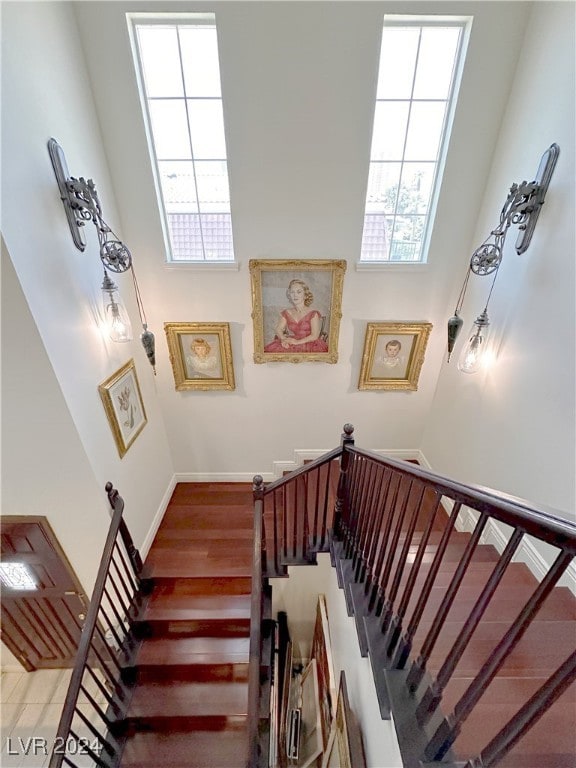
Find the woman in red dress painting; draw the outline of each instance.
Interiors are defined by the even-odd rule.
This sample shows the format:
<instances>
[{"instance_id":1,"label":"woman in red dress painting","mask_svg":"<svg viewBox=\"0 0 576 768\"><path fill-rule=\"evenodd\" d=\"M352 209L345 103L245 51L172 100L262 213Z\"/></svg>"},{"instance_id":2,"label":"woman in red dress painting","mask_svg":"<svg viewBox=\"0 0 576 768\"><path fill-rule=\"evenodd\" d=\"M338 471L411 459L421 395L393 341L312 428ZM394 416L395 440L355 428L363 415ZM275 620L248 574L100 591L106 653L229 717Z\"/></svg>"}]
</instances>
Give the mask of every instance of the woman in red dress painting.
<instances>
[{"instance_id":1,"label":"woman in red dress painting","mask_svg":"<svg viewBox=\"0 0 576 768\"><path fill-rule=\"evenodd\" d=\"M314 297L307 284L302 279L292 279L289 284L286 295L291 305L290 309L285 309L281 311L276 327L274 340L264 347L264 352L328 352L328 345L320 336L322 329L322 318L319 311L309 309Z\"/></svg>"}]
</instances>

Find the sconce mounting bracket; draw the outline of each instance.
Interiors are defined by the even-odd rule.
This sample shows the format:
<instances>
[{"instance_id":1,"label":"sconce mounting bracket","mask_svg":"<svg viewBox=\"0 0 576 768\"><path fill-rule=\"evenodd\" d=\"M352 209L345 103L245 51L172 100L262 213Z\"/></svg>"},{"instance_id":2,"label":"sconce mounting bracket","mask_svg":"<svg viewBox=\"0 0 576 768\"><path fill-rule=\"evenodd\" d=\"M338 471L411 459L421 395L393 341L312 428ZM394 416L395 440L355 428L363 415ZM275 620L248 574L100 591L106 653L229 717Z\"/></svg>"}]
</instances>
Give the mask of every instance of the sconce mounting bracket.
<instances>
[{"instance_id":1,"label":"sconce mounting bracket","mask_svg":"<svg viewBox=\"0 0 576 768\"><path fill-rule=\"evenodd\" d=\"M119 239L103 219L101 206L93 179L75 178L70 176L63 151L55 139L51 138L48 142L49 153L74 244L80 251L84 251L86 247L83 228L87 221L92 221L96 227L100 248L100 258L105 268L116 273L124 272L132 266L132 257L130 251Z\"/></svg>"}]
</instances>

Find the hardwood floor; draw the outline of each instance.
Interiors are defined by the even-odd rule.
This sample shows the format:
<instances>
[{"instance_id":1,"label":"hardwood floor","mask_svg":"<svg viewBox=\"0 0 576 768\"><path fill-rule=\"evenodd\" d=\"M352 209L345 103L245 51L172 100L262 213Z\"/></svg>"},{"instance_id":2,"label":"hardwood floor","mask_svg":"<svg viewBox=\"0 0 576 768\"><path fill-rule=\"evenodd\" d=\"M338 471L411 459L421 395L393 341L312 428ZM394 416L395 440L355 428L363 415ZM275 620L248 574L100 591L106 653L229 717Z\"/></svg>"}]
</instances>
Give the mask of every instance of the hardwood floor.
<instances>
[{"instance_id":1,"label":"hardwood floor","mask_svg":"<svg viewBox=\"0 0 576 768\"><path fill-rule=\"evenodd\" d=\"M120 765L126 768L241 768L247 748L246 726L252 548L253 507L251 486L247 484L204 484L189 483L177 485L145 564L146 574L153 579L154 587L139 616L136 631L144 637L135 659L137 682L127 715L128 736Z\"/></svg>"}]
</instances>

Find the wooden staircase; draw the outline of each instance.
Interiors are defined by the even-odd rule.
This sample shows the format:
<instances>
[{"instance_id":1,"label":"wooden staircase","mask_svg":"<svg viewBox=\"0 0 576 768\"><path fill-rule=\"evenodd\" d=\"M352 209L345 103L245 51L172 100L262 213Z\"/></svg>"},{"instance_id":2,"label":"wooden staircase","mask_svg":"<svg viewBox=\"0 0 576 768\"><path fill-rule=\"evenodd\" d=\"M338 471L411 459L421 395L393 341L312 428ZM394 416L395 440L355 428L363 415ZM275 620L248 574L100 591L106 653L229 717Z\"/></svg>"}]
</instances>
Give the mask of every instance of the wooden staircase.
<instances>
[{"instance_id":1,"label":"wooden staircase","mask_svg":"<svg viewBox=\"0 0 576 768\"><path fill-rule=\"evenodd\" d=\"M242 768L247 746L246 732L253 509L250 484L185 484L178 484L144 566L153 586L133 625L133 631L141 640L125 673L134 683L134 690L123 725L125 744L120 764L124 768ZM457 760L470 759L564 659L575 644L576 600L566 588L555 588L528 632L492 683L462 730L455 752ZM514 562L508 569L443 695L443 712L450 713L492 647L537 585L527 566ZM501 763L502 768L575 768L576 754L573 724L576 711L576 693L574 684ZM499 557L493 546L479 545L429 660L428 670L437 674ZM415 638L414 648L423 642L471 534L453 532ZM365 654L380 631L377 620L364 631L365 612L360 597L362 589L345 587L350 613L356 617ZM431 533L407 616L411 612L438 545L443 521ZM415 555L422 535L418 524L411 538L409 557ZM335 553L340 576L353 566ZM378 672L378 655L374 652L376 686L385 685ZM399 585L399 595L410 574L408 567ZM398 539L399 551L406 539L403 532Z\"/></svg>"},{"instance_id":2,"label":"wooden staircase","mask_svg":"<svg viewBox=\"0 0 576 768\"><path fill-rule=\"evenodd\" d=\"M145 563L144 572L152 587L151 593L144 601L133 625L133 631L140 639L131 664L124 669L125 678L134 682L134 689L122 727L125 743L120 764L124 768L241 768L247 752L246 723L253 523L253 503L250 485L188 483L177 485Z\"/></svg>"}]
</instances>

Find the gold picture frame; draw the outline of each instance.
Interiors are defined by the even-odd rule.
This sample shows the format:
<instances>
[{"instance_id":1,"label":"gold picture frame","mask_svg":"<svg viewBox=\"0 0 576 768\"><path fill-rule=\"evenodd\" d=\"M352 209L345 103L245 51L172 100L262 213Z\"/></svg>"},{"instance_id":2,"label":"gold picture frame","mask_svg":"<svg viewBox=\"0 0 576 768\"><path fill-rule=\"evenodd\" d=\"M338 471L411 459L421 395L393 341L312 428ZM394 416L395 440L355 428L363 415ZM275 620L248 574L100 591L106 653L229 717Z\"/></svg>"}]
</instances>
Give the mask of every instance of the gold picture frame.
<instances>
[{"instance_id":1,"label":"gold picture frame","mask_svg":"<svg viewBox=\"0 0 576 768\"><path fill-rule=\"evenodd\" d=\"M98 389L116 444L120 458L124 456L147 422L146 414L133 359L130 359L126 364L99 385Z\"/></svg>"},{"instance_id":2,"label":"gold picture frame","mask_svg":"<svg viewBox=\"0 0 576 768\"><path fill-rule=\"evenodd\" d=\"M199 323L178 323L170 322L164 324L175 383L175 389L179 391L192 390L204 391L213 390L235 390L235 384L229 323L223 322Z\"/></svg>"},{"instance_id":3,"label":"gold picture frame","mask_svg":"<svg viewBox=\"0 0 576 768\"><path fill-rule=\"evenodd\" d=\"M420 371L424 360L425 350L432 327L431 323L407 323L389 322L379 323L369 322L367 326L358 387L359 390L417 390Z\"/></svg>"},{"instance_id":4,"label":"gold picture frame","mask_svg":"<svg viewBox=\"0 0 576 768\"><path fill-rule=\"evenodd\" d=\"M347 266L345 260L250 260L254 337L254 363L279 362L296 363L306 361L336 363L338 359L338 342L344 274Z\"/></svg>"}]
</instances>

